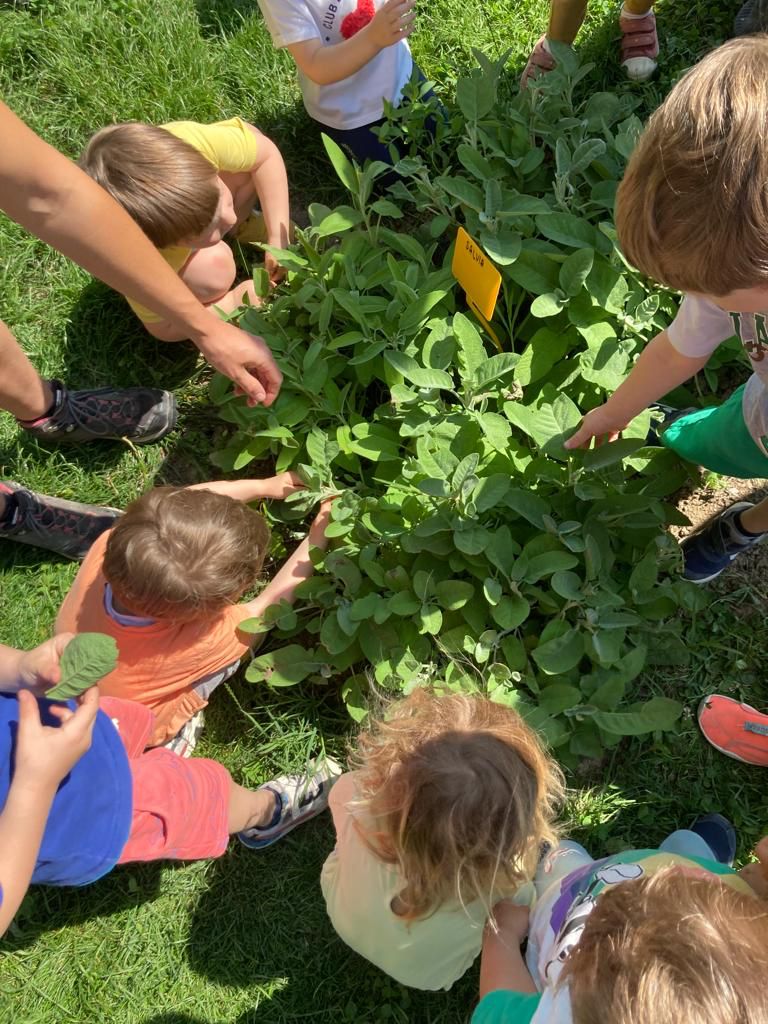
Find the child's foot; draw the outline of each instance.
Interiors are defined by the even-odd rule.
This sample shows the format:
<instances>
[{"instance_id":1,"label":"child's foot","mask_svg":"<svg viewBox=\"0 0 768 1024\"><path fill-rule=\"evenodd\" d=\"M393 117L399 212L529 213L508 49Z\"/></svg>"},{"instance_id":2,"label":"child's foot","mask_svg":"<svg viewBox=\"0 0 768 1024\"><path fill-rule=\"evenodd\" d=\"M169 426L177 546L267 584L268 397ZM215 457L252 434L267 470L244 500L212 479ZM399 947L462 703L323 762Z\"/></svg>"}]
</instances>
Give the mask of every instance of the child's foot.
<instances>
[{"instance_id":1,"label":"child's foot","mask_svg":"<svg viewBox=\"0 0 768 1024\"><path fill-rule=\"evenodd\" d=\"M717 813L711 813L700 817L690 826L690 830L698 835L706 842L718 862L732 867L735 859L737 846L737 837L735 828L725 817Z\"/></svg>"},{"instance_id":2,"label":"child's foot","mask_svg":"<svg viewBox=\"0 0 768 1024\"><path fill-rule=\"evenodd\" d=\"M54 393L54 406L47 415L32 421L18 421L25 430L40 440L59 442L129 439L136 445L158 441L175 427L177 416L176 400L171 392L145 387L119 389L107 388L70 391L59 380L50 380L50 385Z\"/></svg>"},{"instance_id":3,"label":"child's foot","mask_svg":"<svg viewBox=\"0 0 768 1024\"><path fill-rule=\"evenodd\" d=\"M246 829L238 834L238 838L246 846L252 849L266 848L282 838L299 825L321 813L327 807L329 791L342 772L341 767L329 757L319 762L311 762L302 775L282 776L259 787L274 794L276 801L276 809L273 821L266 827Z\"/></svg>"},{"instance_id":4,"label":"child's foot","mask_svg":"<svg viewBox=\"0 0 768 1024\"><path fill-rule=\"evenodd\" d=\"M546 36L542 36L536 43L529 57L527 64L521 77L521 88L525 88L528 84L529 80L554 69L556 63L546 44Z\"/></svg>"},{"instance_id":5,"label":"child's foot","mask_svg":"<svg viewBox=\"0 0 768 1024\"><path fill-rule=\"evenodd\" d=\"M749 705L721 695L710 695L701 702L698 711L698 721L702 732L709 743L724 755L744 763L768 767L768 715L762 714Z\"/></svg>"},{"instance_id":6,"label":"child's foot","mask_svg":"<svg viewBox=\"0 0 768 1024\"><path fill-rule=\"evenodd\" d=\"M74 560L82 559L96 539L106 530L113 526L115 521L122 513L114 508L73 502L38 494L10 481L0 482L0 499L4 499L4 508L0 522L0 538L46 549Z\"/></svg>"},{"instance_id":7,"label":"child's foot","mask_svg":"<svg viewBox=\"0 0 768 1024\"><path fill-rule=\"evenodd\" d=\"M652 76L657 66L656 57L660 54L655 15L652 10L641 16L630 14L622 7L620 16L621 42L621 63L630 79L636 81L646 81Z\"/></svg>"},{"instance_id":8,"label":"child's foot","mask_svg":"<svg viewBox=\"0 0 768 1024\"><path fill-rule=\"evenodd\" d=\"M707 524L697 533L685 539L681 545L684 559L684 578L697 583L706 583L715 578L738 557L765 537L765 533L754 534L747 531L741 526L740 513L754 506L752 502L737 502L721 513Z\"/></svg>"}]
</instances>

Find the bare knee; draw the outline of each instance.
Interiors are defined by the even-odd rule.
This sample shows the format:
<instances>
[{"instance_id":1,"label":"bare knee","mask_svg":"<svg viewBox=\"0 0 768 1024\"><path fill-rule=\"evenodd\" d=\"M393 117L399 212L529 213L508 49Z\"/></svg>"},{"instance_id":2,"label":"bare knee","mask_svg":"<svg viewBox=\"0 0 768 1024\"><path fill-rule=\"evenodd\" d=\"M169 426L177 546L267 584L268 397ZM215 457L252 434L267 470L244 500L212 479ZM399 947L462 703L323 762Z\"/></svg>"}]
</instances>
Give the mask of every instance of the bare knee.
<instances>
[{"instance_id":1,"label":"bare knee","mask_svg":"<svg viewBox=\"0 0 768 1024\"><path fill-rule=\"evenodd\" d=\"M204 305L214 302L231 289L237 274L232 250L226 242L220 241L215 245L199 251L192 256L180 275L190 289Z\"/></svg>"}]
</instances>

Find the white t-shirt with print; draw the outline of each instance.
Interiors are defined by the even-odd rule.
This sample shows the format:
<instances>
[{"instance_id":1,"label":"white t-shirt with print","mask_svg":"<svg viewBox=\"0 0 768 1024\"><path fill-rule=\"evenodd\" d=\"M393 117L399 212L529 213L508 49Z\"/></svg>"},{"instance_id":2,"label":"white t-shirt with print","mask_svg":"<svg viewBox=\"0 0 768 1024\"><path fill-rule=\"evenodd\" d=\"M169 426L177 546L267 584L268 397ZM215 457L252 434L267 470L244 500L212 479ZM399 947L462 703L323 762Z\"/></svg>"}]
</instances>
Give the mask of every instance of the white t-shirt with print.
<instances>
[{"instance_id":1,"label":"white t-shirt with print","mask_svg":"<svg viewBox=\"0 0 768 1024\"><path fill-rule=\"evenodd\" d=\"M319 86L299 70L299 81L305 106L310 116L324 125L340 130L352 130L382 119L385 99L397 106L401 97L403 87L410 78L413 62L407 41L403 40L382 50L356 73L338 82ZM385 0L257 0L276 47L281 48L300 42L316 39L328 46L342 43L372 19Z\"/></svg>"},{"instance_id":2,"label":"white t-shirt with print","mask_svg":"<svg viewBox=\"0 0 768 1024\"><path fill-rule=\"evenodd\" d=\"M673 347L683 355L693 358L709 356L723 342L734 336L738 336L751 363L754 373L747 383L742 400L744 419L749 432L762 452L768 457L768 312L754 314L726 312L710 300L698 296L686 295L676 317L668 329L668 336Z\"/></svg>"}]
</instances>

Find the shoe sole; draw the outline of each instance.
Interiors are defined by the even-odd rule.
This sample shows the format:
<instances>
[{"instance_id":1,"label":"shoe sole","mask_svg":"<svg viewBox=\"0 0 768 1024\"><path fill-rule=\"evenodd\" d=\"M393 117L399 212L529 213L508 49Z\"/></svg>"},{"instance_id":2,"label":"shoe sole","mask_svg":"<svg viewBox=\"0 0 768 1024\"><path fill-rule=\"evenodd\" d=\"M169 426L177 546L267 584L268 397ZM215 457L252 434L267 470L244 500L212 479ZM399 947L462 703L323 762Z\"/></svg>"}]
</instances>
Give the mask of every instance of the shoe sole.
<instances>
[{"instance_id":1,"label":"shoe sole","mask_svg":"<svg viewBox=\"0 0 768 1024\"><path fill-rule=\"evenodd\" d=\"M265 849L278 842L284 838L298 827L318 816L327 809L327 805L319 809L311 812L295 820L288 826L277 834L267 839L261 840L254 840L244 837L242 833L238 833L237 837L241 844L247 848L253 850L260 850Z\"/></svg>"},{"instance_id":2,"label":"shoe sole","mask_svg":"<svg viewBox=\"0 0 768 1024\"><path fill-rule=\"evenodd\" d=\"M748 759L720 746L708 736L701 723L701 719L702 711L705 710L706 702L708 698L704 698L700 703L697 712L697 721L702 734L711 747L723 755L742 764L747 764L757 767L767 767L764 763ZM755 714L759 714L755 709Z\"/></svg>"}]
</instances>

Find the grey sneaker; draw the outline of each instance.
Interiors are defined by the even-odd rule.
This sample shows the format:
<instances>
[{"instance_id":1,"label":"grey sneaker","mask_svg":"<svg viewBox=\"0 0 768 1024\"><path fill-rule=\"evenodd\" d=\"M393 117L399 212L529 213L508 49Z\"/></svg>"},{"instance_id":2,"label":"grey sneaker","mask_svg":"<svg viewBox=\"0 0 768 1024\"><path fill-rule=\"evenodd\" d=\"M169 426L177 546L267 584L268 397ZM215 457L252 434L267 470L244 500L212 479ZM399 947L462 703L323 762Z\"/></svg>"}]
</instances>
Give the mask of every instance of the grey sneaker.
<instances>
[{"instance_id":1,"label":"grey sneaker","mask_svg":"<svg viewBox=\"0 0 768 1024\"><path fill-rule=\"evenodd\" d=\"M50 380L56 398L52 414L33 421L19 421L24 430L40 440L48 442L78 442L92 440L108 440L129 439L135 444L145 444L159 440L175 427L178 413L175 397L171 392L143 387L116 389L107 387L98 389L69 391L59 380Z\"/></svg>"},{"instance_id":2,"label":"grey sneaker","mask_svg":"<svg viewBox=\"0 0 768 1024\"><path fill-rule=\"evenodd\" d=\"M104 531L110 528L122 513L116 508L74 502L38 494L10 481L0 482L0 496L6 499L10 506L10 515L0 521L0 538L46 549L74 560L81 560L94 542Z\"/></svg>"},{"instance_id":3,"label":"grey sneaker","mask_svg":"<svg viewBox=\"0 0 768 1024\"><path fill-rule=\"evenodd\" d=\"M302 823L316 816L327 808L330 789L344 770L331 758L325 758L319 761L309 763L305 772L299 775L282 776L259 787L273 793L279 806L279 818L275 824L266 828L252 828L238 833L239 840L250 849L262 849L272 845Z\"/></svg>"}]
</instances>

